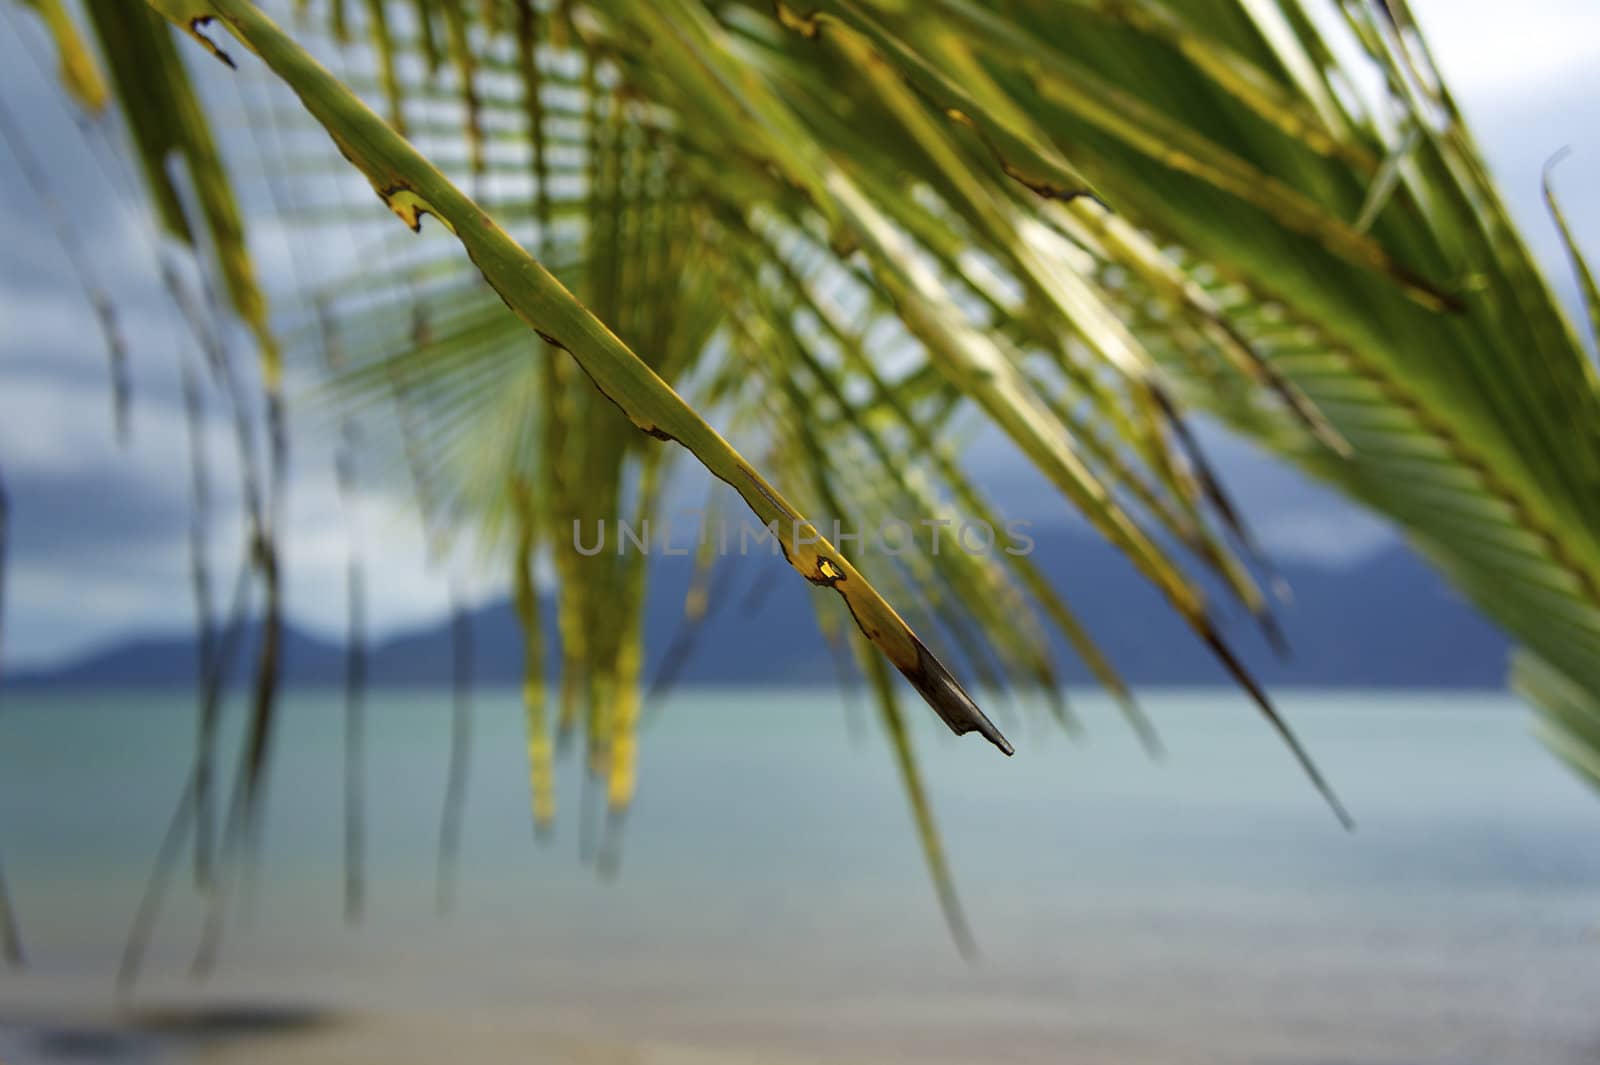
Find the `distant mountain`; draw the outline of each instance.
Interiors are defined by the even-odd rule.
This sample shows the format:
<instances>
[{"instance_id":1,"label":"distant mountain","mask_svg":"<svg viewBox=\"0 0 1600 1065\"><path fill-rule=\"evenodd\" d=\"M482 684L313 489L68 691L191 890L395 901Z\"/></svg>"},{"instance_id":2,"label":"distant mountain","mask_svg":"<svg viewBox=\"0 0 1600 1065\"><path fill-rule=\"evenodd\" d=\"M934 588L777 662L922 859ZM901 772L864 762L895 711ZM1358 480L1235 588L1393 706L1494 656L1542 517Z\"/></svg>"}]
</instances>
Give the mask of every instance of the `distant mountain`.
<instances>
[{"instance_id":1,"label":"distant mountain","mask_svg":"<svg viewBox=\"0 0 1600 1065\"><path fill-rule=\"evenodd\" d=\"M1508 642L1409 551L1395 546L1351 568L1285 567L1294 600L1278 610L1293 656L1278 660L1241 610L1224 616L1224 627L1256 674L1270 685L1333 687L1501 687L1504 680ZM1131 684L1153 686L1227 685L1228 678L1125 559L1099 540L1068 531L1034 532L1037 561ZM795 579L781 560L762 557L726 559L734 570L679 668L680 683L759 685L832 684L835 676L831 654L815 628L809 596L831 595ZM13 673L2 683L17 688L158 686L193 682L196 652L190 635L129 639L53 669ZM385 640L369 649L369 679L375 686L448 684L452 671L451 627L445 622ZM646 612L647 676L655 676L681 625L682 603L693 573L691 558L653 558ZM475 684L515 683L521 676L521 636L510 605L500 601L470 613ZM345 663L342 647L289 627L283 648L284 681L292 686L340 684ZM1061 674L1068 683L1084 683L1090 676L1061 640L1054 639ZM253 630L240 639L242 663L256 639ZM976 671L956 655L957 672L970 680ZM553 609L546 603L546 632L555 632Z\"/></svg>"}]
</instances>

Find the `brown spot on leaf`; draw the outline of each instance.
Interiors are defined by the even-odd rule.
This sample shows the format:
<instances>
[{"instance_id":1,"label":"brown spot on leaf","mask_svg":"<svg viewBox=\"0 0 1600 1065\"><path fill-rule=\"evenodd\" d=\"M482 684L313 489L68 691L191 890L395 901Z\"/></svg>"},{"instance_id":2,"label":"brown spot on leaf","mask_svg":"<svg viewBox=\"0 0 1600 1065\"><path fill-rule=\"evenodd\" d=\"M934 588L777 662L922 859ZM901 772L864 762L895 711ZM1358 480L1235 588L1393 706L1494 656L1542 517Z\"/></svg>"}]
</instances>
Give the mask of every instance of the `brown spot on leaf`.
<instances>
[{"instance_id":1,"label":"brown spot on leaf","mask_svg":"<svg viewBox=\"0 0 1600 1065\"><path fill-rule=\"evenodd\" d=\"M231 56L202 32L202 27L213 21L212 16L200 16L190 20L187 27L189 34L197 40L215 57L231 69L237 70L237 65Z\"/></svg>"},{"instance_id":2,"label":"brown spot on leaf","mask_svg":"<svg viewBox=\"0 0 1600 1065\"><path fill-rule=\"evenodd\" d=\"M422 203L410 187L402 183L380 190L379 195L387 206L414 232L420 232L421 217L425 213L434 213Z\"/></svg>"}]
</instances>

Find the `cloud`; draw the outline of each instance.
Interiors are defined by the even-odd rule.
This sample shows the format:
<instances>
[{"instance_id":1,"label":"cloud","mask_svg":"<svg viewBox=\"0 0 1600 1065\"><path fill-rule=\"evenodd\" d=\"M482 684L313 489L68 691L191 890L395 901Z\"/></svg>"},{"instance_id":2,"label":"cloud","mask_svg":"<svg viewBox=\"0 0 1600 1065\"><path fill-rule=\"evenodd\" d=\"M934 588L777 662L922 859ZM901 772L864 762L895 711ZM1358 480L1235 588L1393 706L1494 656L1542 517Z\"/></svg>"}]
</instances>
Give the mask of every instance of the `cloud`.
<instances>
[{"instance_id":1,"label":"cloud","mask_svg":"<svg viewBox=\"0 0 1600 1065\"><path fill-rule=\"evenodd\" d=\"M50 442L29 450L14 446L27 436L9 409L14 401L28 403L45 416L105 401L105 393L65 383L9 390L0 405L0 448L8 455L7 484L13 504L5 657L8 667L42 664L81 652L132 630L184 631L194 624L188 529L190 507L187 433L181 411L159 401L139 407L136 432L125 450L101 438L87 444L68 427L65 443L51 433L38 434ZM504 579L479 565L470 540L463 540L449 558L429 559L405 490L375 482L362 487L347 500L354 515L355 547L367 574L367 612L372 633L380 635L432 620L447 608L452 582L470 604L502 592ZM346 622L345 567L351 541L347 516L337 493L327 441L314 432L295 434L293 465L280 549L284 563L286 612L295 622L330 638L341 638ZM245 527L236 478L229 475L232 432L214 416L205 427L214 462L208 553L216 610L223 611L242 557Z\"/></svg>"},{"instance_id":2,"label":"cloud","mask_svg":"<svg viewBox=\"0 0 1600 1065\"><path fill-rule=\"evenodd\" d=\"M1491 110L1500 101L1545 96L1554 84L1594 72L1594 63L1600 48L1600 8L1589 0L1541 0L1517 4L1513 13L1502 0L1410 0L1444 76L1475 112Z\"/></svg>"},{"instance_id":3,"label":"cloud","mask_svg":"<svg viewBox=\"0 0 1600 1065\"><path fill-rule=\"evenodd\" d=\"M68 291L43 289L41 299L0 289L0 312L11 325L0 397L0 460L12 506L4 655L6 666L34 665L75 654L134 629L183 631L193 624L188 535L191 501L191 446L177 368L180 340L153 299L125 305L133 375L132 435L125 445L115 437L103 350L95 326ZM375 634L425 622L446 609L451 578L477 603L504 585L495 574L482 572L465 541L451 559L429 561L416 525L407 487L368 470L353 501L359 551L368 571L369 616ZM321 418L296 418L291 436L291 478L281 548L286 564L286 609L297 623L332 637L344 631L347 520L334 483L330 429ZM210 566L220 612L240 561L244 528L236 434L217 384L208 377L202 433L210 478Z\"/></svg>"}]
</instances>

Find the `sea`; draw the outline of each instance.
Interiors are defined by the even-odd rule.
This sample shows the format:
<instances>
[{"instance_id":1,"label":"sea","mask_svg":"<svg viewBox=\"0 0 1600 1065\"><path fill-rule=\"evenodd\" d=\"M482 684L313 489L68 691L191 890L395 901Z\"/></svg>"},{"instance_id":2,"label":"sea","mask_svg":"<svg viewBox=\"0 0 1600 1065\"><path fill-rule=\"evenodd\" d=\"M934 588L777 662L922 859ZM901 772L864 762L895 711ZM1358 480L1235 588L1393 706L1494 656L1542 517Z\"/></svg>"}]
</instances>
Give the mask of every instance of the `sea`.
<instances>
[{"instance_id":1,"label":"sea","mask_svg":"<svg viewBox=\"0 0 1600 1065\"><path fill-rule=\"evenodd\" d=\"M624 819L608 819L575 748L560 761L555 830L533 831L522 707L516 691L473 692L461 849L454 870L441 873L438 841L450 756L453 694L439 689L368 691L362 781L364 906L346 914L345 708L339 691L288 691L280 709L257 842L220 864L227 894L215 968L201 979L190 970L213 896L197 889L191 849L179 857L136 984L118 987L118 959L195 754L192 692L0 693L0 863L26 951L26 966L0 970L0 1063L92 1062L969 1062L1557 1065L1600 1062L1600 799L1539 744L1531 712L1503 693L1278 691L1279 704L1358 823L1344 831L1266 723L1237 692L1150 690L1139 695L1166 748L1153 759L1101 694L1066 693L1083 735L1068 734L1036 697L983 701L1018 749L1009 759L975 736L954 737L909 694L902 703L975 952L965 957L945 924L891 749L869 702L821 689L679 690L649 710L641 736L638 798ZM243 701L229 704L221 744L231 768L242 729Z\"/></svg>"}]
</instances>

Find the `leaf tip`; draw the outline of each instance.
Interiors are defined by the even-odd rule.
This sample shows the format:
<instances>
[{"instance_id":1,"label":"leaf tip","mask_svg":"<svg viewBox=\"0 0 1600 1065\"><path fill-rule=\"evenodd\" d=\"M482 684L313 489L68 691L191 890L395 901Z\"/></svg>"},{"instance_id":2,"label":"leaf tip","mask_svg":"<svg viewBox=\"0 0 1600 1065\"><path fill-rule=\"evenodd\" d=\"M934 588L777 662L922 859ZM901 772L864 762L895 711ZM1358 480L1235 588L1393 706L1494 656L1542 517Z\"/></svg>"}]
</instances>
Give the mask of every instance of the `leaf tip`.
<instances>
[{"instance_id":1,"label":"leaf tip","mask_svg":"<svg viewBox=\"0 0 1600 1065\"><path fill-rule=\"evenodd\" d=\"M913 636L916 645L917 661L912 668L901 667L901 671L953 732L960 736L975 731L1008 757L1014 755L1015 748L976 704L946 667Z\"/></svg>"},{"instance_id":2,"label":"leaf tip","mask_svg":"<svg viewBox=\"0 0 1600 1065\"><path fill-rule=\"evenodd\" d=\"M1542 170L1542 180L1546 194L1550 194L1552 190L1552 179L1554 170L1574 152L1570 145L1564 145L1549 157L1543 165Z\"/></svg>"}]
</instances>

